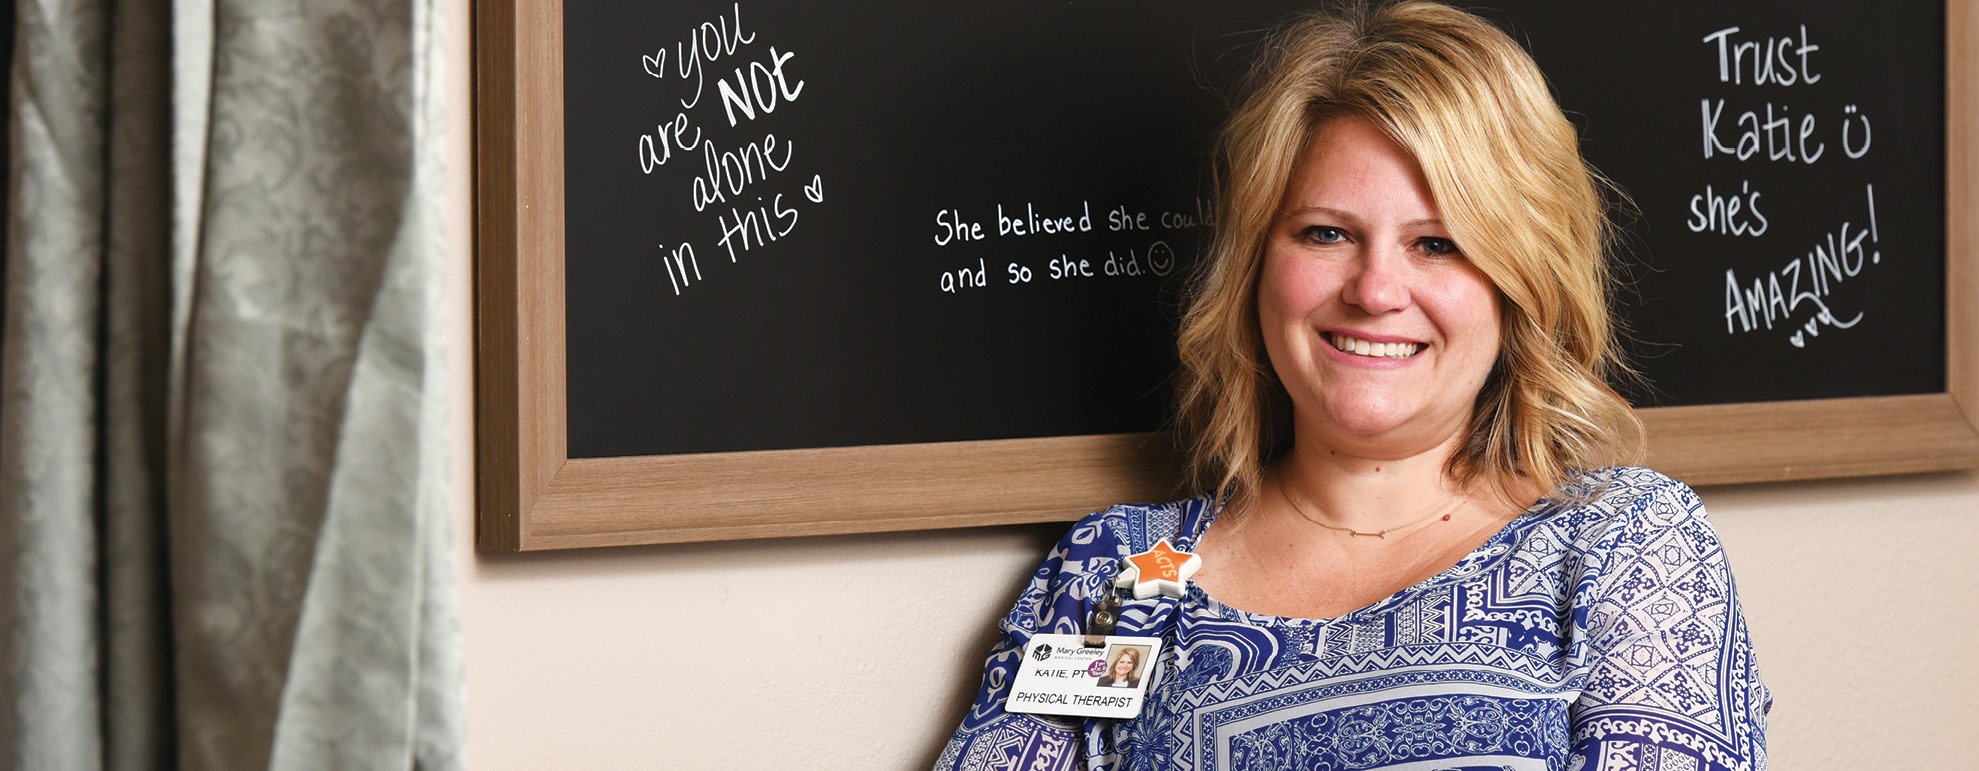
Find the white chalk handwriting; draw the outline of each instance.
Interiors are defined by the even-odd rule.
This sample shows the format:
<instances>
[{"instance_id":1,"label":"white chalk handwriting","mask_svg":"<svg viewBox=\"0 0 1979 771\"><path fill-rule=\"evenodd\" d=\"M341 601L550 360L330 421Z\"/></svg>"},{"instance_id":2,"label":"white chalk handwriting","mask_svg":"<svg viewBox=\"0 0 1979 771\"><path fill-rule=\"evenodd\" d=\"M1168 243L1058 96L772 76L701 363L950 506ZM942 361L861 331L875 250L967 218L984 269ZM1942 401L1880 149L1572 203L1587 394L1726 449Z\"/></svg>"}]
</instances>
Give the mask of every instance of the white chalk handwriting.
<instances>
[{"instance_id":1,"label":"white chalk handwriting","mask_svg":"<svg viewBox=\"0 0 1979 771\"><path fill-rule=\"evenodd\" d=\"M1197 199L1190 208L1148 209L1125 204L1098 205L1088 198L1072 203L996 203L967 209L987 216L969 216L963 207L947 206L934 212L932 240L938 247L968 248L964 262L941 270L934 281L941 293L958 294L978 289L1089 280L1158 278L1170 275L1177 266L1175 250L1166 238L1147 239L1138 236L1180 232L1209 227L1213 221L1208 200ZM1009 248L983 244L1001 239L1028 241L1056 236L1079 236L1083 245L1088 234L1098 234L1107 240L1125 240L1086 253L1062 248L1044 250L1035 257L1009 256ZM993 255L1003 268L1000 280L992 280L989 256Z\"/></svg>"},{"instance_id":2,"label":"white chalk handwriting","mask_svg":"<svg viewBox=\"0 0 1979 771\"><path fill-rule=\"evenodd\" d=\"M803 173L794 169L796 142L781 137L772 127L774 115L796 103L806 92L806 82L796 71L797 52L765 40L757 50L758 31L745 25L741 2L735 2L726 13L693 25L685 36L640 54L640 68L648 77L667 83L669 104L659 113L673 115L640 130L634 143L640 174L658 178L661 184L679 184L694 212L708 218L697 242L720 248L734 265L744 255L790 237L802 218L801 207L824 204L823 176L813 172L799 190L777 184L784 174ZM695 240L657 245L673 297L712 278L699 262ZM727 127L713 122L714 135L705 134L697 118L715 110L707 103L718 103ZM697 155L700 168L683 173L669 163L684 157L691 168ZM703 101L712 77L717 98ZM740 139L722 132L734 129L747 131Z\"/></svg>"},{"instance_id":3,"label":"white chalk handwriting","mask_svg":"<svg viewBox=\"0 0 1979 771\"><path fill-rule=\"evenodd\" d=\"M1821 47L1810 42L1806 25L1799 25L1797 40L1791 35L1777 37L1761 36L1756 39L1736 39L1742 28L1736 26L1720 29L1704 36L1703 42L1715 46L1718 82L1737 85L1776 85L1781 86L1810 85L1820 82L1821 76L1813 71L1811 55Z\"/></svg>"},{"instance_id":4,"label":"white chalk handwriting","mask_svg":"<svg viewBox=\"0 0 1979 771\"><path fill-rule=\"evenodd\" d=\"M739 2L731 7L731 15L703 22L691 30L684 40L675 42L672 49L662 46L649 54L641 54L641 67L651 77L663 79L671 74L683 80L693 77L693 89L689 95L681 98L680 107L690 110L698 103L705 83L704 64L711 64L735 53L740 46L753 42L757 36L743 31ZM668 58L673 59L673 68L668 67Z\"/></svg>"},{"instance_id":5,"label":"white chalk handwriting","mask_svg":"<svg viewBox=\"0 0 1979 771\"><path fill-rule=\"evenodd\" d=\"M1806 304L1838 329L1852 327L1861 319L1861 312L1846 321L1838 321L1826 301L1840 285L1863 274L1864 269L1882 261L1875 215L1874 184L1865 186L1866 227L1846 220L1801 255L1779 267L1745 279L1734 269L1726 270L1724 286L1724 316L1728 335L1794 324L1789 319ZM1804 338L1794 343L1799 348L1804 342ZM1812 332L1811 326L1801 331Z\"/></svg>"},{"instance_id":6,"label":"white chalk handwriting","mask_svg":"<svg viewBox=\"0 0 1979 771\"><path fill-rule=\"evenodd\" d=\"M1741 26L1726 26L1701 37L1718 83L1730 89L1767 88L1777 96L1756 100L1745 94L1706 96L1699 101L1702 158L1718 163L1761 163L1800 166L1861 160L1870 153L1873 141L1871 119L1857 103L1839 104L1822 84L1820 47L1804 23L1789 30L1749 32ZM1825 330L1847 330L1861 321L1863 313L1845 317L1832 307L1832 295L1842 284L1863 275L1866 267L1881 263L1873 183L1864 183L1865 227L1848 220L1818 237L1813 247L1779 267L1753 275L1728 267L1722 289L1726 334L1737 335L1768 330L1789 330L1785 342L1802 349ZM1687 200L1685 227L1693 233L1761 241L1775 229L1773 217L1779 205L1748 177L1735 183L1707 184ZM1829 154L1830 144L1840 148L1839 154Z\"/></svg>"}]
</instances>

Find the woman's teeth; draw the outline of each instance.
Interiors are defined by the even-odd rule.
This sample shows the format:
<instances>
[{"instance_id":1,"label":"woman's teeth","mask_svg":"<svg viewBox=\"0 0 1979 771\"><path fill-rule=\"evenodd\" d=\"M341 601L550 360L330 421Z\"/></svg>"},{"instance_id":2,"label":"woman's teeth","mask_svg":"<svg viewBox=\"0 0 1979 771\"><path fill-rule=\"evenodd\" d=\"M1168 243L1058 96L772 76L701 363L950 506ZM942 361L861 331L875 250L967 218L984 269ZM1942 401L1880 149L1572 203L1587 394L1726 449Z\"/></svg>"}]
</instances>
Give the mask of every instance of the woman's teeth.
<instances>
[{"instance_id":1,"label":"woman's teeth","mask_svg":"<svg viewBox=\"0 0 1979 771\"><path fill-rule=\"evenodd\" d=\"M1415 355L1423 345L1419 343L1377 343L1338 334L1332 334L1328 336L1330 342L1337 350L1358 355L1380 358L1405 358Z\"/></svg>"}]
</instances>

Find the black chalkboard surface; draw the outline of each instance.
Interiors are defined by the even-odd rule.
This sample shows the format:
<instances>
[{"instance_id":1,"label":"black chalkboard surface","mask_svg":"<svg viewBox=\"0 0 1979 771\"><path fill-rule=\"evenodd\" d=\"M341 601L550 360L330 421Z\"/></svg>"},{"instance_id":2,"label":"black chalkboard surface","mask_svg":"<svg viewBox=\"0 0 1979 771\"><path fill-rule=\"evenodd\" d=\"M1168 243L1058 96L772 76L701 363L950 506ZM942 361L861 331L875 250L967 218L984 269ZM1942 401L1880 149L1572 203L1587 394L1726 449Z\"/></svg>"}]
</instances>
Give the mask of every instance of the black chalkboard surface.
<instances>
[{"instance_id":1,"label":"black chalkboard surface","mask_svg":"<svg viewBox=\"0 0 1979 771\"><path fill-rule=\"evenodd\" d=\"M1128 13L1126 4L1074 8L1084 18L1065 20L1065 6L891 2L808 9L737 3L682 3L627 9L597 4L566 5L566 161L570 177L568 241L572 452L577 456L767 449L1145 431L1161 425L1168 401L1174 297L1206 222L1204 153L1220 109L1215 94L1197 85L1191 43L1209 29L1160 14Z\"/></svg>"},{"instance_id":2,"label":"black chalkboard surface","mask_svg":"<svg viewBox=\"0 0 1979 771\"><path fill-rule=\"evenodd\" d=\"M1174 365L1172 336L1187 277L1210 226L1210 143L1264 32L1299 8L1286 2L1011 1L993 4L488 0L476 3L477 518L482 549L522 550L1045 521L1174 493L1173 444L1164 434ZM1962 214L1979 203L1979 43L1958 32L1979 26L1979 5L1681 1L1627 4L1505 0L1472 6L1528 46L1582 136L1585 156L1625 191L1622 307L1645 384L1626 387L1650 431L1650 464L1697 485L1979 467L1979 223Z\"/></svg>"},{"instance_id":3,"label":"black chalkboard surface","mask_svg":"<svg viewBox=\"0 0 1979 771\"><path fill-rule=\"evenodd\" d=\"M906 1L811 6L728 2L565 5L569 431L573 458L1150 431L1167 416L1176 298L1208 224L1209 141L1262 30L1297 7L1293 4L997 3L959 6ZM1785 2L1586 4L1501 2L1479 10L1527 43L1583 132L1586 152L1638 205L1626 242L1634 285L1625 295L1639 363L1653 387L1631 394L1644 407L1943 391L1943 8L1925 2L1877 6Z\"/></svg>"}]
</instances>

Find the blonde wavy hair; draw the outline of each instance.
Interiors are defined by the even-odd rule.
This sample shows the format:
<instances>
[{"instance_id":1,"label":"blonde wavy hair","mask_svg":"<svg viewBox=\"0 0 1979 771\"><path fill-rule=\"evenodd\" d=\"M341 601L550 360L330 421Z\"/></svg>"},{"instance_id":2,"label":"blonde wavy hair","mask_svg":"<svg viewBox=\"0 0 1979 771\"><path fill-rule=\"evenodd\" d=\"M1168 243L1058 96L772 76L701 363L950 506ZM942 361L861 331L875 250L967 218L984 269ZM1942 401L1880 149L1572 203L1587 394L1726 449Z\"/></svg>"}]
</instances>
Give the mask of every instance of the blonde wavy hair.
<instances>
[{"instance_id":1,"label":"blonde wavy hair","mask_svg":"<svg viewBox=\"0 0 1979 771\"><path fill-rule=\"evenodd\" d=\"M1265 467L1287 449L1293 436L1289 398L1268 365L1260 334L1256 298L1264 247L1297 160L1320 126L1336 117L1364 120L1404 148L1419 164L1450 234L1503 298L1502 349L1474 405L1466 439L1445 470L1460 485L1484 480L1510 501L1522 491L1556 491L1571 471L1640 460L1644 443L1640 420L1607 380L1634 375L1619 352L1611 309L1612 279L1609 256L1615 233L1602 192L1613 187L1580 157L1575 129L1552 99L1542 73L1522 48L1496 27L1464 11L1421 0L1409 0L1304 16L1274 37L1252 76L1248 94L1222 131L1218 172L1217 230L1197 272L1179 334L1178 425L1194 485L1229 495L1235 512L1256 501Z\"/></svg>"}]
</instances>

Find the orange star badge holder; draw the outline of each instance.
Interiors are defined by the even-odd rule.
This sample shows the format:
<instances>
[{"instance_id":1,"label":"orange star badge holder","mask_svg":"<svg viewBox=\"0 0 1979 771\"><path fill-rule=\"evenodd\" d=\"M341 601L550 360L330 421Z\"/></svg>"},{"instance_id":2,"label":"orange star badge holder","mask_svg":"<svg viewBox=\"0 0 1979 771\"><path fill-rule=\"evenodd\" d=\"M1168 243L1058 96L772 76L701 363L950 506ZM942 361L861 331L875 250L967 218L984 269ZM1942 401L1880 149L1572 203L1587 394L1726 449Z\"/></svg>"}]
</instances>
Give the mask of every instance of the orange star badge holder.
<instances>
[{"instance_id":1,"label":"orange star badge holder","mask_svg":"<svg viewBox=\"0 0 1979 771\"><path fill-rule=\"evenodd\" d=\"M1167 538L1162 538L1149 550L1128 556L1123 561L1122 568L1114 583L1117 588L1130 590L1136 599L1148 599L1158 595L1174 598L1182 597L1191 576L1200 568L1202 560L1197 554L1175 550Z\"/></svg>"}]
</instances>

